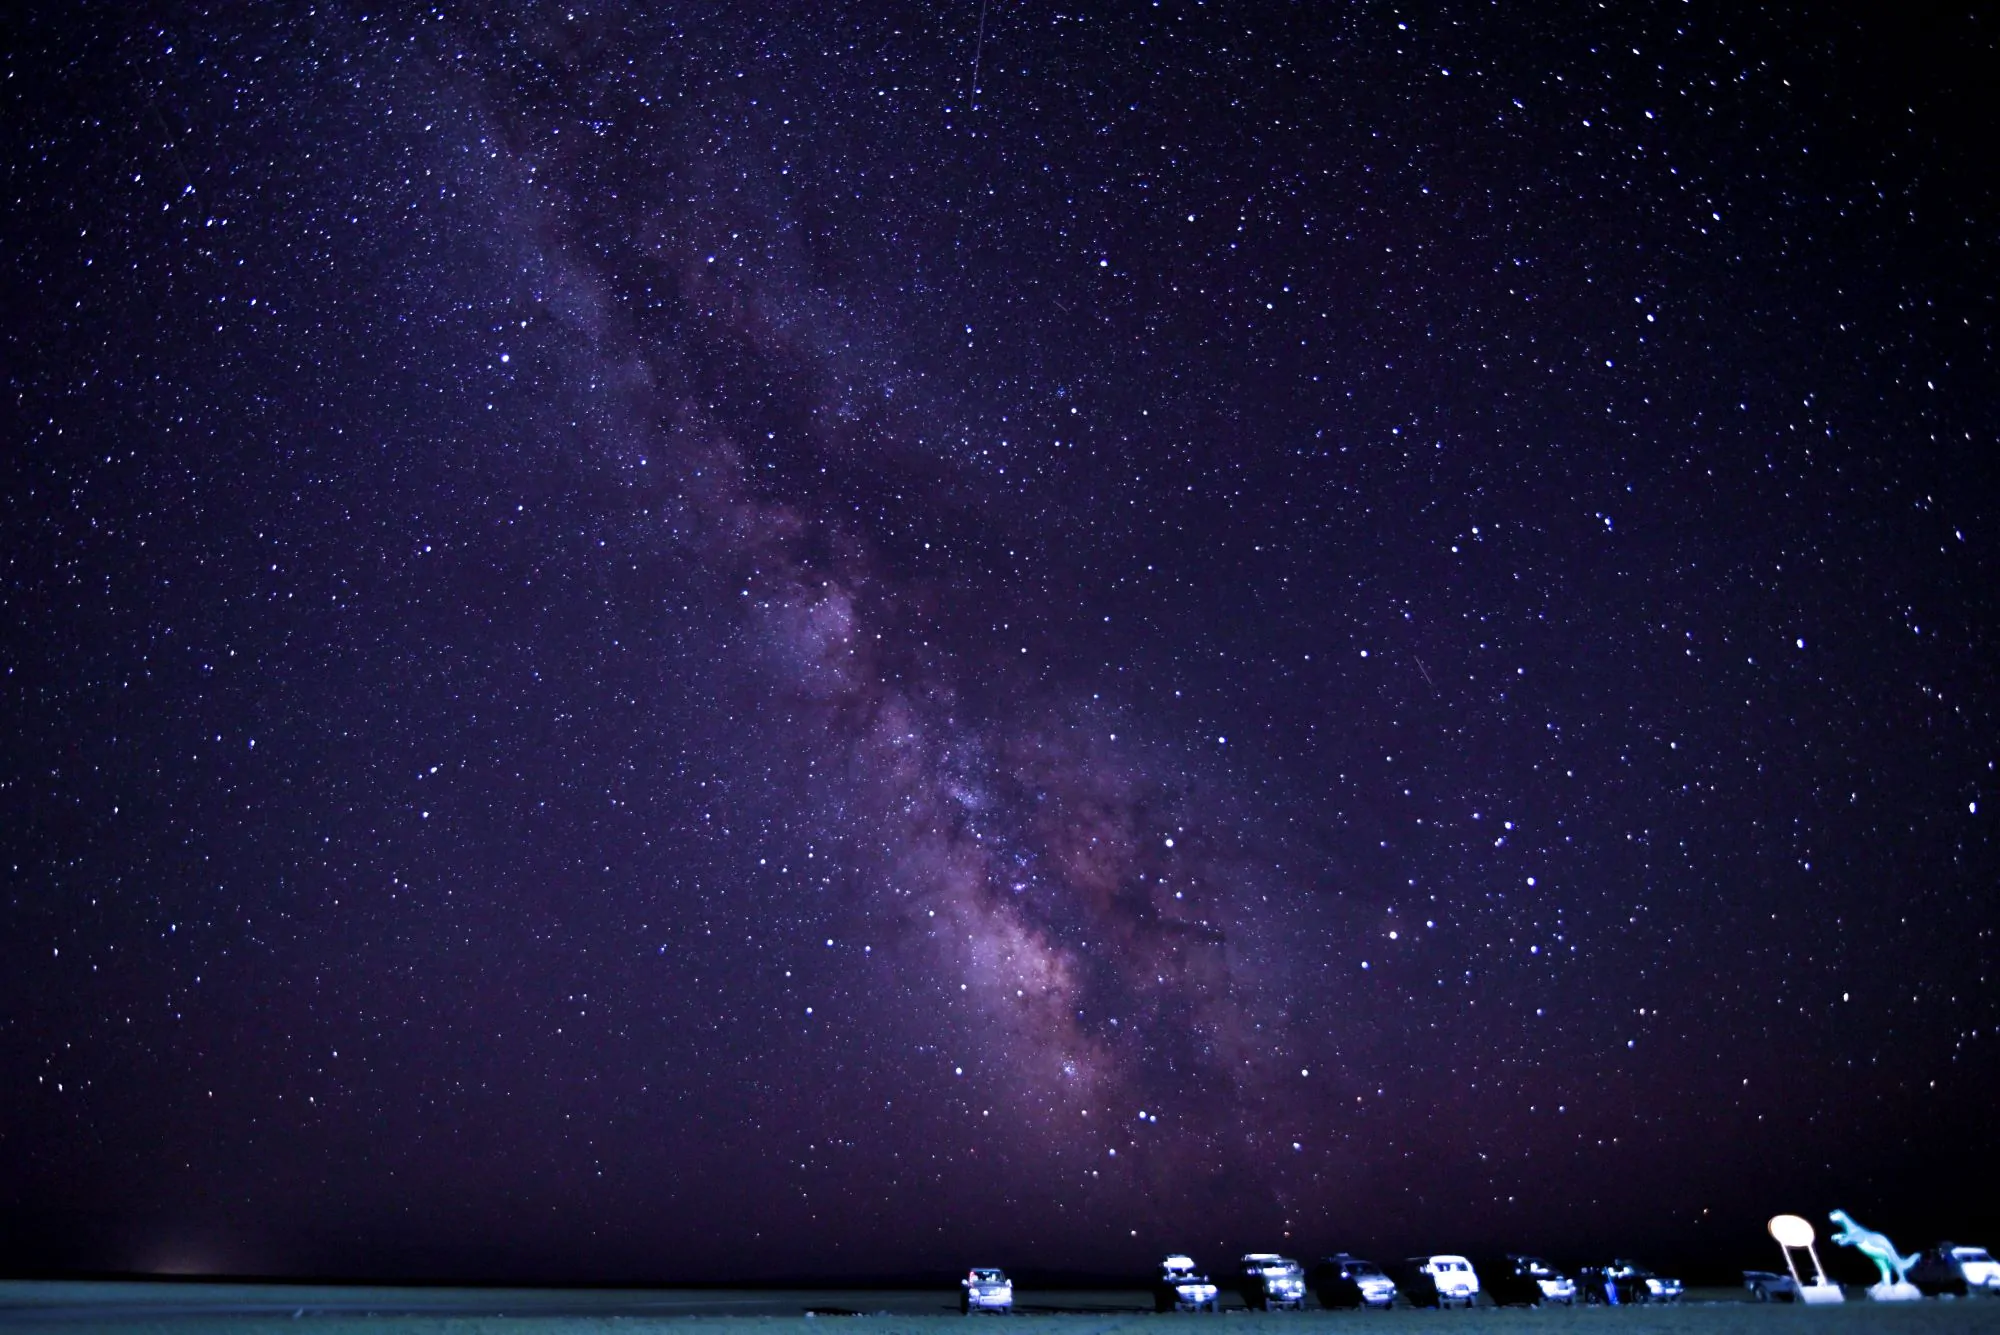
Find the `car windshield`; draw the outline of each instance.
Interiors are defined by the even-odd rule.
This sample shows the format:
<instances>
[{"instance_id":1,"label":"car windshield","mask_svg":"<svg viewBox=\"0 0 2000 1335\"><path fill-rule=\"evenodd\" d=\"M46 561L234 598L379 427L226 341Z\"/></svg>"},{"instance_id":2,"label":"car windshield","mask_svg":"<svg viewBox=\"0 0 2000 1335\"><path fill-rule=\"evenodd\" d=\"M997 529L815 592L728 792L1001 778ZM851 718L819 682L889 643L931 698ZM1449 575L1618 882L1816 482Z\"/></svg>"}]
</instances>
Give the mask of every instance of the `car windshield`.
<instances>
[{"instance_id":1,"label":"car windshield","mask_svg":"<svg viewBox=\"0 0 2000 1335\"><path fill-rule=\"evenodd\" d=\"M1953 1249L1953 1257L1960 1262L1982 1262L1991 1263L1992 1259L1985 1249L1973 1247L1962 1247Z\"/></svg>"},{"instance_id":2,"label":"car windshield","mask_svg":"<svg viewBox=\"0 0 2000 1335\"><path fill-rule=\"evenodd\" d=\"M1004 1282L1004 1276L1001 1271L994 1269L977 1269L972 1272L972 1278L975 1282L984 1283L997 1283Z\"/></svg>"},{"instance_id":3,"label":"car windshield","mask_svg":"<svg viewBox=\"0 0 2000 1335\"><path fill-rule=\"evenodd\" d=\"M1346 1269L1350 1275L1358 1277L1378 1277L1382 1273L1377 1266L1369 1262L1356 1262L1349 1265Z\"/></svg>"}]
</instances>

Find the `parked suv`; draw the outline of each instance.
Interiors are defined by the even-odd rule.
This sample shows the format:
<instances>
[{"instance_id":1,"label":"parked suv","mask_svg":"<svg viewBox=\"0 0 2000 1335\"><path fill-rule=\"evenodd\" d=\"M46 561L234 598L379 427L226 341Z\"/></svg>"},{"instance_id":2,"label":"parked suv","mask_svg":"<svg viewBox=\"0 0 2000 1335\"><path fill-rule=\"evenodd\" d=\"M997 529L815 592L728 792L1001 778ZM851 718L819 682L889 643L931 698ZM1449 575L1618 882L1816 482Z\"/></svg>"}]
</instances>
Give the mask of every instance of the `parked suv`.
<instances>
[{"instance_id":1,"label":"parked suv","mask_svg":"<svg viewBox=\"0 0 2000 1335\"><path fill-rule=\"evenodd\" d=\"M1481 1290L1479 1278L1471 1263L1462 1256L1447 1253L1406 1259L1397 1276L1399 1287L1412 1304L1421 1307L1471 1307L1478 1301Z\"/></svg>"},{"instance_id":2,"label":"parked suv","mask_svg":"<svg viewBox=\"0 0 2000 1335\"><path fill-rule=\"evenodd\" d=\"M1573 1305L1577 1297L1577 1287L1574 1281L1537 1257L1509 1253L1499 1263L1486 1265L1484 1276L1485 1289L1496 1303L1503 1305Z\"/></svg>"},{"instance_id":3,"label":"parked suv","mask_svg":"<svg viewBox=\"0 0 2000 1335\"><path fill-rule=\"evenodd\" d=\"M1311 1272L1311 1286L1322 1308L1390 1308L1399 1294L1394 1281L1372 1262L1344 1253L1324 1258Z\"/></svg>"},{"instance_id":4,"label":"parked suv","mask_svg":"<svg viewBox=\"0 0 2000 1335\"><path fill-rule=\"evenodd\" d=\"M1219 1311L1219 1289L1196 1266L1192 1258L1184 1254L1171 1254L1164 1258L1159 1276L1154 1286L1157 1311Z\"/></svg>"},{"instance_id":5,"label":"parked suv","mask_svg":"<svg viewBox=\"0 0 2000 1335\"><path fill-rule=\"evenodd\" d=\"M961 1282L961 1308L966 1314L1011 1312L1013 1304L1013 1292L1011 1282L1000 1268L972 1268Z\"/></svg>"},{"instance_id":6,"label":"parked suv","mask_svg":"<svg viewBox=\"0 0 2000 1335\"><path fill-rule=\"evenodd\" d=\"M1620 1259L1601 1267L1588 1267L1583 1272L1582 1293L1587 1302L1618 1304L1677 1303L1683 1296L1683 1283L1677 1279L1658 1276L1653 1271L1628 1260Z\"/></svg>"},{"instance_id":7,"label":"parked suv","mask_svg":"<svg viewBox=\"0 0 2000 1335\"><path fill-rule=\"evenodd\" d=\"M1306 1284L1303 1268L1297 1261L1275 1254L1253 1253L1242 1256L1240 1287L1246 1305L1255 1310L1302 1310L1305 1304Z\"/></svg>"},{"instance_id":8,"label":"parked suv","mask_svg":"<svg viewBox=\"0 0 2000 1335\"><path fill-rule=\"evenodd\" d=\"M1956 1245L1946 1242L1924 1252L1908 1272L1908 1280L1927 1296L1943 1295L2000 1294L2000 1266L1984 1248Z\"/></svg>"}]
</instances>

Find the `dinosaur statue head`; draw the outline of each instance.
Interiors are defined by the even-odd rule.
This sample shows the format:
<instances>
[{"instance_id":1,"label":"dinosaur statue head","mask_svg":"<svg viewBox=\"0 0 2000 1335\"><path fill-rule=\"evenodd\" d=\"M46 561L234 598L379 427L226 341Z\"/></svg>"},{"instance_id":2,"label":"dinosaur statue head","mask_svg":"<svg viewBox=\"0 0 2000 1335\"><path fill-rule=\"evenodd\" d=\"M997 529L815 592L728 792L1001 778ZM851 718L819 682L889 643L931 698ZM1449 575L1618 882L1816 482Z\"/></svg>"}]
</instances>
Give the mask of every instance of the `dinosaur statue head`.
<instances>
[{"instance_id":1,"label":"dinosaur statue head","mask_svg":"<svg viewBox=\"0 0 2000 1335\"><path fill-rule=\"evenodd\" d=\"M1830 1212L1829 1219L1847 1229L1852 1230L1858 1228L1854 1220L1845 1210L1835 1209Z\"/></svg>"}]
</instances>

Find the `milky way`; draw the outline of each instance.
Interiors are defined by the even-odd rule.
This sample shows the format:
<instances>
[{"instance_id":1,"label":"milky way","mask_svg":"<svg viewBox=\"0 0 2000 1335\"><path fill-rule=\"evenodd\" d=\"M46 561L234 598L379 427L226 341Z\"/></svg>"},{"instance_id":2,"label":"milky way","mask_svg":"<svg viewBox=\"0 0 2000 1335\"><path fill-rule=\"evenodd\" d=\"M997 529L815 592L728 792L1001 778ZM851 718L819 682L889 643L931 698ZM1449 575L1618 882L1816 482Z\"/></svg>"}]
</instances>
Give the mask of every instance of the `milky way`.
<instances>
[{"instance_id":1,"label":"milky way","mask_svg":"<svg viewBox=\"0 0 2000 1335\"><path fill-rule=\"evenodd\" d=\"M1845 1205L1912 1243L1996 1226L1993 1172L1938 1147L1992 1149L1994 703L1994 178L1991 25L1596 6L1544 20L1474 8L1163 5L1075 12L994 5L683 8L141 16L26 30L6 55L10 447L0 468L7 911L0 1060L9 1248L30 1267L594 1279L940 1274L971 1263L1135 1274L1162 1250L1527 1249L1749 1265L1767 1214Z\"/></svg>"}]
</instances>

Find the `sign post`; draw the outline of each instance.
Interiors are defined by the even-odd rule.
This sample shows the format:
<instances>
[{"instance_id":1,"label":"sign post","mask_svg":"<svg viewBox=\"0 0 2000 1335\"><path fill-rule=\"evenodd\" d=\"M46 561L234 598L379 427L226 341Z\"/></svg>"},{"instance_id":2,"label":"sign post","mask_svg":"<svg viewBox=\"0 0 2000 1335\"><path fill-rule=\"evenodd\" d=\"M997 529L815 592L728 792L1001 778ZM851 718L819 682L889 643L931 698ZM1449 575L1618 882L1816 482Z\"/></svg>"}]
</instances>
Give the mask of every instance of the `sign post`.
<instances>
[{"instance_id":1,"label":"sign post","mask_svg":"<svg viewBox=\"0 0 2000 1335\"><path fill-rule=\"evenodd\" d=\"M1841 1303L1845 1300L1840 1287L1830 1281L1824 1273L1815 1248L1816 1235L1811 1223L1798 1215L1782 1214L1769 1219L1767 1227L1773 1239L1779 1243L1794 1284L1797 1297L1801 1303L1816 1305ZM1813 1267L1813 1283L1807 1284L1801 1279L1793 1255L1795 1248L1807 1251Z\"/></svg>"}]
</instances>

